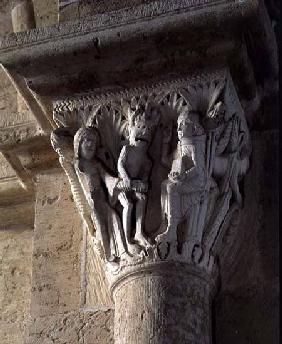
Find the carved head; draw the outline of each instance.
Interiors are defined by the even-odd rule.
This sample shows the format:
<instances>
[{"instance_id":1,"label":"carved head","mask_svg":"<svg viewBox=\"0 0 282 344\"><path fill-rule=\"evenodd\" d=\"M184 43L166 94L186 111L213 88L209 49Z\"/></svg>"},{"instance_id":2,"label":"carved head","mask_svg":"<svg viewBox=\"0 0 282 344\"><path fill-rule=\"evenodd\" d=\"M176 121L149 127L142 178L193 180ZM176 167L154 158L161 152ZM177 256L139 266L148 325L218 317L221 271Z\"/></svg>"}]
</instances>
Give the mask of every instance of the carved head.
<instances>
[{"instance_id":1,"label":"carved head","mask_svg":"<svg viewBox=\"0 0 282 344\"><path fill-rule=\"evenodd\" d=\"M76 159L81 158L87 159L88 160L92 159L95 155L100 142L99 134L96 128L92 127L88 127L84 128L80 128L75 135L74 140L74 151L75 157Z\"/></svg>"},{"instance_id":2,"label":"carved head","mask_svg":"<svg viewBox=\"0 0 282 344\"><path fill-rule=\"evenodd\" d=\"M187 110L189 111L182 112L179 116L177 122L177 126L178 138L180 142L180 143L184 143L185 139L195 136L203 135L204 134L204 130L201 124L200 123L200 117L199 113L193 110Z\"/></svg>"},{"instance_id":3,"label":"carved head","mask_svg":"<svg viewBox=\"0 0 282 344\"><path fill-rule=\"evenodd\" d=\"M147 104L147 106L140 105L132 114L130 117L129 126L129 136L130 144L136 146L148 146L151 142L153 134L158 124L160 117L160 111L158 107L152 104Z\"/></svg>"}]
</instances>

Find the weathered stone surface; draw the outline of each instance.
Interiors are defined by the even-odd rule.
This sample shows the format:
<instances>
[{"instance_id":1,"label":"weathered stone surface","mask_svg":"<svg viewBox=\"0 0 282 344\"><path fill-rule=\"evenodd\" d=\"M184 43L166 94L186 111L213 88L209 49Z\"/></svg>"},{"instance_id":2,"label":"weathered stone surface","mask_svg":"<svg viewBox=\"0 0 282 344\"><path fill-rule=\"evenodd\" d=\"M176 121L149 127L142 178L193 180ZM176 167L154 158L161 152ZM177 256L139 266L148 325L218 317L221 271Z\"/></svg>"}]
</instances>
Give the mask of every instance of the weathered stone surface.
<instances>
[{"instance_id":1,"label":"weathered stone surface","mask_svg":"<svg viewBox=\"0 0 282 344\"><path fill-rule=\"evenodd\" d=\"M14 230L6 230L0 229L0 334L1 344L22 344L26 333L26 322L29 315L31 287L31 271L32 249L32 242L33 232L31 228L25 228L23 223L22 226ZM4 209L0 209L1 214ZM16 216L16 211L13 216Z\"/></svg>"},{"instance_id":2,"label":"weathered stone surface","mask_svg":"<svg viewBox=\"0 0 282 344\"><path fill-rule=\"evenodd\" d=\"M96 1L92 0L59 0L59 17L61 22L70 20L74 20L80 18L91 15L113 11L125 8L131 8L138 5L152 2L155 0L116 0L108 1L100 0Z\"/></svg>"},{"instance_id":3,"label":"weathered stone surface","mask_svg":"<svg viewBox=\"0 0 282 344\"><path fill-rule=\"evenodd\" d=\"M80 311L76 311L52 314L48 316L38 317L32 320L29 325L30 329L30 332L25 344L36 344L40 343L45 344L113 344L112 321L113 323L113 311L109 310L102 311L96 310L89 310L84 312Z\"/></svg>"},{"instance_id":4,"label":"weathered stone surface","mask_svg":"<svg viewBox=\"0 0 282 344\"><path fill-rule=\"evenodd\" d=\"M31 29L35 28L35 26L34 11L32 2L28 0L21 0L23 1L16 2L12 7L11 13L12 21L13 28L14 32L18 32L27 31Z\"/></svg>"},{"instance_id":5,"label":"weathered stone surface","mask_svg":"<svg viewBox=\"0 0 282 344\"><path fill-rule=\"evenodd\" d=\"M1 84L0 93L0 128L10 127L14 125L17 125L25 123L29 123L35 121L34 117L26 106L19 97L14 87L9 79L2 69L0 69L0 86Z\"/></svg>"},{"instance_id":6,"label":"weathered stone surface","mask_svg":"<svg viewBox=\"0 0 282 344\"><path fill-rule=\"evenodd\" d=\"M0 36L4 36L8 34L13 32L12 22L10 13L11 9L11 0L2 0L0 6Z\"/></svg>"},{"instance_id":7,"label":"weathered stone surface","mask_svg":"<svg viewBox=\"0 0 282 344\"><path fill-rule=\"evenodd\" d=\"M114 336L116 344L143 344L147 343L156 344L182 344L186 343L201 344L211 344L210 333L211 329L210 316L210 306L212 290L212 280L192 269L184 265L162 263L164 264L137 267L127 276L123 276L113 287L113 295L115 302L115 323Z\"/></svg>"},{"instance_id":8,"label":"weathered stone surface","mask_svg":"<svg viewBox=\"0 0 282 344\"><path fill-rule=\"evenodd\" d=\"M36 317L53 314L60 312L72 311L78 309L80 305L80 249L82 233L81 228L81 223L76 213L69 188L63 175L58 171L51 174L39 175L37 181L37 198L35 210L35 221L33 255L33 268L31 308L31 316Z\"/></svg>"},{"instance_id":9,"label":"weathered stone surface","mask_svg":"<svg viewBox=\"0 0 282 344\"><path fill-rule=\"evenodd\" d=\"M44 27L53 25L57 23L58 21L58 0L33 0L34 11L36 24L36 27Z\"/></svg>"},{"instance_id":10,"label":"weathered stone surface","mask_svg":"<svg viewBox=\"0 0 282 344\"><path fill-rule=\"evenodd\" d=\"M108 281L106 279L104 268L104 264L98 254L94 251L93 246L93 240L89 232L85 228L84 241L84 245L85 245L82 249L82 281L81 300L83 308L87 309L96 308L103 308L114 307L110 294Z\"/></svg>"}]
</instances>

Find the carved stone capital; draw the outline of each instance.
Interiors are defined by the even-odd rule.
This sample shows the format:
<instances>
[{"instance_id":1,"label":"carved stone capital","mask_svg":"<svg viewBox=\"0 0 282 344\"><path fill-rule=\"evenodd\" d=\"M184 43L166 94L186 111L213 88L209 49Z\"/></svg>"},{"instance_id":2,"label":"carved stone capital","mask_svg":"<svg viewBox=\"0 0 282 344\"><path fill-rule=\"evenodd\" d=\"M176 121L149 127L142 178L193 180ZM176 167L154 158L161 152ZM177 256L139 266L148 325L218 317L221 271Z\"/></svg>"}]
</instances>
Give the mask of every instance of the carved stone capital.
<instances>
[{"instance_id":1,"label":"carved stone capital","mask_svg":"<svg viewBox=\"0 0 282 344\"><path fill-rule=\"evenodd\" d=\"M205 71L186 78L143 87L105 94L101 96L85 95L57 102L54 112L54 119L60 128L54 131L51 137L53 146L60 156L60 161L68 176L77 206L84 221L93 235L96 247L105 260L108 279L112 281L129 267L150 263L175 262L188 264L211 274L217 268L215 263L220 253L222 240L234 215L238 216L243 203L240 182L247 171L249 164L250 146L249 133L245 117L228 70Z\"/></svg>"}]
</instances>

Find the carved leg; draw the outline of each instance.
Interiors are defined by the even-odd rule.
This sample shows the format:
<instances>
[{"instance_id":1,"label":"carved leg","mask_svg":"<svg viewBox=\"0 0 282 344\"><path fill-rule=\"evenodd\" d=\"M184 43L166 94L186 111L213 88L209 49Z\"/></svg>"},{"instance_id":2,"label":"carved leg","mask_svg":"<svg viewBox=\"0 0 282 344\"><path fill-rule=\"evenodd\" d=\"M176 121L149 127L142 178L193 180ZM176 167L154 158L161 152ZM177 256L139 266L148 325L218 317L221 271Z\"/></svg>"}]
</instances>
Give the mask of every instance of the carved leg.
<instances>
[{"instance_id":1,"label":"carved leg","mask_svg":"<svg viewBox=\"0 0 282 344\"><path fill-rule=\"evenodd\" d=\"M165 232L157 236L156 240L159 242L164 241L168 242L172 242L177 241L177 226L179 223L181 218L180 213L181 215L181 195L178 189L178 185L168 182L163 183L163 187L167 189L163 189L162 192L163 204L166 203L167 211L167 218L168 224ZM165 197L164 192L166 192L166 200Z\"/></svg>"},{"instance_id":2,"label":"carved leg","mask_svg":"<svg viewBox=\"0 0 282 344\"><path fill-rule=\"evenodd\" d=\"M168 224L167 228L165 232L157 236L156 241L158 242L162 242L164 241L170 243L177 242L177 227L181 219L177 218L170 218L172 217L168 218Z\"/></svg>"},{"instance_id":3,"label":"carved leg","mask_svg":"<svg viewBox=\"0 0 282 344\"><path fill-rule=\"evenodd\" d=\"M235 165L233 170L232 173L230 180L230 184L231 188L234 193L235 198L237 202L240 207L242 206L242 197L239 188L238 181L239 177L238 179L239 172L238 163L236 160L236 165Z\"/></svg>"},{"instance_id":4,"label":"carved leg","mask_svg":"<svg viewBox=\"0 0 282 344\"><path fill-rule=\"evenodd\" d=\"M145 246L145 247L149 245L149 243L145 237L143 231L146 204L147 198L145 194L144 193L136 192L137 203L136 206L136 230L135 239L141 246Z\"/></svg>"},{"instance_id":5,"label":"carved leg","mask_svg":"<svg viewBox=\"0 0 282 344\"><path fill-rule=\"evenodd\" d=\"M125 236L127 243L131 243L131 215L133 206L131 200L129 200L125 192L121 192L118 197L120 202L123 207L123 214L122 219Z\"/></svg>"},{"instance_id":6,"label":"carved leg","mask_svg":"<svg viewBox=\"0 0 282 344\"><path fill-rule=\"evenodd\" d=\"M105 256L107 261L111 262L115 260L117 258L116 257L111 250L111 246L110 237L107 228L105 224L105 219L97 214L100 212L95 209L94 208L94 213L92 214L92 218L94 223L97 230L97 239L102 242L102 245L104 249Z\"/></svg>"},{"instance_id":7,"label":"carved leg","mask_svg":"<svg viewBox=\"0 0 282 344\"><path fill-rule=\"evenodd\" d=\"M131 232L131 217L133 206L132 202L127 196L125 192L121 192L118 197L120 202L123 207L123 213L122 217L123 227L126 242L129 253L134 254L139 253L141 250L137 245L132 242Z\"/></svg>"}]
</instances>

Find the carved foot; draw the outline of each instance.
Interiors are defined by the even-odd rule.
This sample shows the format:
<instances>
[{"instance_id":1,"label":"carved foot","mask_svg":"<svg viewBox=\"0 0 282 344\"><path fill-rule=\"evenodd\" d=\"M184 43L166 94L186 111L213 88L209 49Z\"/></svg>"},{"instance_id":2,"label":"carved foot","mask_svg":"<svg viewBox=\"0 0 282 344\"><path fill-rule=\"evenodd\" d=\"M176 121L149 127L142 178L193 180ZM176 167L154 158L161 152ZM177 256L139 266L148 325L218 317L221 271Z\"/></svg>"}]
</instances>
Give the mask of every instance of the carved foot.
<instances>
[{"instance_id":1,"label":"carved foot","mask_svg":"<svg viewBox=\"0 0 282 344\"><path fill-rule=\"evenodd\" d=\"M177 245L178 247L177 234L175 228L173 228L169 227L166 232L165 232L161 234L156 237L157 244L159 254L162 259L165 259L168 255L172 255L177 254Z\"/></svg>"},{"instance_id":2,"label":"carved foot","mask_svg":"<svg viewBox=\"0 0 282 344\"><path fill-rule=\"evenodd\" d=\"M113 263L113 262L117 262L119 259L117 256L112 254L113 255L111 255L107 257L107 261Z\"/></svg>"},{"instance_id":3,"label":"carved foot","mask_svg":"<svg viewBox=\"0 0 282 344\"><path fill-rule=\"evenodd\" d=\"M143 250L141 246L140 245L136 243L132 244L133 243L128 243L127 248L128 246L128 253L133 256L139 255Z\"/></svg>"},{"instance_id":4,"label":"carved foot","mask_svg":"<svg viewBox=\"0 0 282 344\"><path fill-rule=\"evenodd\" d=\"M142 233L137 233L135 236L134 240L141 246L145 248L150 247L151 245L151 244L145 237Z\"/></svg>"},{"instance_id":5,"label":"carved foot","mask_svg":"<svg viewBox=\"0 0 282 344\"><path fill-rule=\"evenodd\" d=\"M163 242L172 243L177 242L177 234L175 230L170 228L167 228L169 229L165 232L161 234L156 237L156 241L159 243Z\"/></svg>"}]
</instances>

